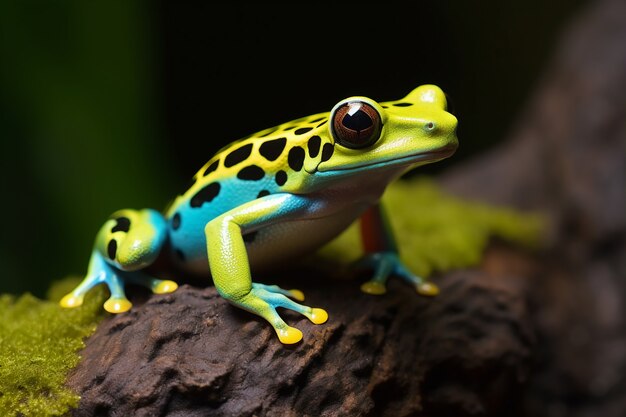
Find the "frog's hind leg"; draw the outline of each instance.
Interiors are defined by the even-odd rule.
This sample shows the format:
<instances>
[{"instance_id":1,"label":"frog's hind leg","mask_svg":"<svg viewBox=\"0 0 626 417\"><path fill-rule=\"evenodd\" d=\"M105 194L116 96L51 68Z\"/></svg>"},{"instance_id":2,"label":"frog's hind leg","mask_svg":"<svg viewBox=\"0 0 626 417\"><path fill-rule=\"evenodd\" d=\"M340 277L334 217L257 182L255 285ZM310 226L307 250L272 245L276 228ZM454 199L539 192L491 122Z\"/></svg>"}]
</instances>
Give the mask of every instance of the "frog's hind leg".
<instances>
[{"instance_id":1,"label":"frog's hind leg","mask_svg":"<svg viewBox=\"0 0 626 417\"><path fill-rule=\"evenodd\" d=\"M132 305L125 295L123 282L118 276L113 268L107 264L100 253L96 250L94 250L91 257L87 276L73 291L63 297L60 302L60 306L68 308L81 306L83 302L85 294L96 285L102 283L106 283L112 296L104 303L105 310L114 313L121 313L129 310Z\"/></svg>"},{"instance_id":2,"label":"frog's hind leg","mask_svg":"<svg viewBox=\"0 0 626 417\"><path fill-rule=\"evenodd\" d=\"M91 256L87 275L79 285L72 291L63 297L60 301L60 306L67 308L77 307L83 304L85 294L93 287L103 282L106 272L103 267L104 263L100 254L96 251L94 251Z\"/></svg>"},{"instance_id":3,"label":"frog's hind leg","mask_svg":"<svg viewBox=\"0 0 626 417\"><path fill-rule=\"evenodd\" d=\"M410 272L400 259L397 246L390 223L381 205L375 205L366 211L361 218L361 235L366 255L354 264L353 268L357 270L364 269L372 269L375 275L361 286L361 290L366 293L376 295L384 294L386 290L386 283L390 275L396 275L414 287L418 294L426 296L436 296L439 292L438 287L433 283Z\"/></svg>"},{"instance_id":4,"label":"frog's hind leg","mask_svg":"<svg viewBox=\"0 0 626 417\"><path fill-rule=\"evenodd\" d=\"M74 290L63 298L60 303L62 307L75 307L81 305L86 292L97 284L104 283L108 286L111 296L104 304L104 308L111 313L121 313L129 310L132 305L125 295L124 286L126 282L138 283L149 288L155 293L165 293L174 291L178 286L175 282L167 280L159 280L148 276L141 270L153 263L158 255L167 236L167 226L164 218L155 210L122 210L114 214L101 228L96 238L87 276Z\"/></svg>"}]
</instances>

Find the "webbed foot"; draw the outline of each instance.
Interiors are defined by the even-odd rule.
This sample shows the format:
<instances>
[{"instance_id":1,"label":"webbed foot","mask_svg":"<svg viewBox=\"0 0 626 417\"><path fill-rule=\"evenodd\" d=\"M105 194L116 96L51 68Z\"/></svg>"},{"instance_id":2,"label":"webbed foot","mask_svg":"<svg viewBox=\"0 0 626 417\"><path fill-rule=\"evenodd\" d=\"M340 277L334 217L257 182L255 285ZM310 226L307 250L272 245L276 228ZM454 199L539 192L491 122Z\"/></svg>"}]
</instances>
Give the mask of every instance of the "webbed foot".
<instances>
[{"instance_id":1,"label":"webbed foot","mask_svg":"<svg viewBox=\"0 0 626 417\"><path fill-rule=\"evenodd\" d=\"M305 316L314 324L321 324L327 321L328 315L326 311L320 308L313 308L299 304L287 297L290 297L302 301L304 297L303 293L298 290L285 290L275 285L268 285L253 283L251 291L246 295L237 300L230 300L235 304L266 319L273 327L280 341L284 344L293 344L299 342L302 338L302 332L298 329L287 325L281 318L276 310L279 307L295 311Z\"/></svg>"},{"instance_id":2,"label":"webbed foot","mask_svg":"<svg viewBox=\"0 0 626 417\"><path fill-rule=\"evenodd\" d=\"M67 308L77 307L82 305L85 294L92 288L97 285L102 283L106 284L111 294L109 299L105 302L103 306L105 310L111 313L122 313L131 309L132 303L126 298L124 287L125 283L129 282L141 285L150 289L153 293L158 294L170 293L176 290L178 286L174 281L157 279L149 276L140 271L122 271L115 268L106 262L98 252L94 250L90 261L89 272L85 279L71 292L63 297L60 301L61 306Z\"/></svg>"},{"instance_id":3,"label":"webbed foot","mask_svg":"<svg viewBox=\"0 0 626 417\"><path fill-rule=\"evenodd\" d=\"M386 284L387 280L390 275L396 275L414 287L417 293L424 296L436 296L439 292L438 287L433 283L410 272L400 259L397 253L393 252L379 252L366 255L354 264L353 268L358 270L369 269L374 270L374 275L371 280L361 285L361 290L367 294L380 295L386 293Z\"/></svg>"}]
</instances>

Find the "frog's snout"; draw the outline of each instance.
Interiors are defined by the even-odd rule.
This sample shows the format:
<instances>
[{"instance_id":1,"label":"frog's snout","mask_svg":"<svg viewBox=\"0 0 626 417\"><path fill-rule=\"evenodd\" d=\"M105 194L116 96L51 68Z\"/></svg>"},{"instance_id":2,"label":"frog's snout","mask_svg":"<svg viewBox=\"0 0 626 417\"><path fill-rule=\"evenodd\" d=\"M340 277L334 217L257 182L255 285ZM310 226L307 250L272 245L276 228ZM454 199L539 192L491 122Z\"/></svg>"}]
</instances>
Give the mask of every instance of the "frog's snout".
<instances>
[{"instance_id":1,"label":"frog's snout","mask_svg":"<svg viewBox=\"0 0 626 417\"><path fill-rule=\"evenodd\" d=\"M456 134L458 123L457 118L453 115L444 111L435 113L432 118L427 118L421 122L421 128L424 133L422 137L432 144L437 149L436 153L448 158L455 152L458 147L458 140Z\"/></svg>"}]
</instances>

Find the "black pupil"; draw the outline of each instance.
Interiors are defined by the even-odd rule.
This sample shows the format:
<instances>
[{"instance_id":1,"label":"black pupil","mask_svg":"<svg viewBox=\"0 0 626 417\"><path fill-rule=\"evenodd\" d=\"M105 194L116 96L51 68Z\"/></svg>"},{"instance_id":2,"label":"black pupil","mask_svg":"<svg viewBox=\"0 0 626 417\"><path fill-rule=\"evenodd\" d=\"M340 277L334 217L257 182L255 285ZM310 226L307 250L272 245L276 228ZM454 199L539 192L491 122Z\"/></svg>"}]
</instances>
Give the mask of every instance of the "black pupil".
<instances>
[{"instance_id":1,"label":"black pupil","mask_svg":"<svg viewBox=\"0 0 626 417\"><path fill-rule=\"evenodd\" d=\"M369 115L364 111L359 109L351 115L347 112L342 121L343 126L354 131L359 132L368 128L372 126L373 122Z\"/></svg>"}]
</instances>

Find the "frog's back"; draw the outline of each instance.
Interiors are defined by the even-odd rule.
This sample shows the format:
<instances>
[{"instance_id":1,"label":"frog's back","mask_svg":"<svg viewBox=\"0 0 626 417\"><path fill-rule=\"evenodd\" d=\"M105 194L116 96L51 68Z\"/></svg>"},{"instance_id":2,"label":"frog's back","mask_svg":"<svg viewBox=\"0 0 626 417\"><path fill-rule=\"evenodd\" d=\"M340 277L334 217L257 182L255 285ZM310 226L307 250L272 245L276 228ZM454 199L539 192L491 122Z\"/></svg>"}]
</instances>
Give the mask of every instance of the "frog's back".
<instances>
[{"instance_id":1,"label":"frog's back","mask_svg":"<svg viewBox=\"0 0 626 417\"><path fill-rule=\"evenodd\" d=\"M204 226L211 220L232 209L248 202L268 195L284 192L295 194L302 193L308 176L314 172L319 163L331 157L333 148L326 135L322 133L328 120L328 113L322 113L293 121L262 131L233 143L222 149L194 175L192 185L182 194L177 197L166 211L166 218L169 222L171 249L175 257L184 264L206 265L206 238L204 234ZM246 240L250 241L252 237L247 235Z\"/></svg>"}]
</instances>

